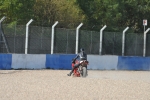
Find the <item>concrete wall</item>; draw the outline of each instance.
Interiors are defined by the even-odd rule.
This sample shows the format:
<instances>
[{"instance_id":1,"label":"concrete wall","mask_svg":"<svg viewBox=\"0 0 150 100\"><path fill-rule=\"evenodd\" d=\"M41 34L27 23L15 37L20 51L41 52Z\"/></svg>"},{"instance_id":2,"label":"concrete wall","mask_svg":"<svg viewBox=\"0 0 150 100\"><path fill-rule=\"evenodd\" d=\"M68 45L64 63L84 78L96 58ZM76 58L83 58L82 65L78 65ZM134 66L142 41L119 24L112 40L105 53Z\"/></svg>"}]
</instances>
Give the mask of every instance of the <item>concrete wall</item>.
<instances>
[{"instance_id":1,"label":"concrete wall","mask_svg":"<svg viewBox=\"0 0 150 100\"><path fill-rule=\"evenodd\" d=\"M71 66L72 57L73 59L76 55L75 54L69 55L60 54L56 55L58 54L53 55L47 54L46 57L46 68L53 69L61 69L68 70L69 68L69 71L72 67Z\"/></svg>"},{"instance_id":2,"label":"concrete wall","mask_svg":"<svg viewBox=\"0 0 150 100\"><path fill-rule=\"evenodd\" d=\"M88 69L101 70L116 70L117 69L118 57L119 56L107 56L93 55L89 55L87 56L89 63Z\"/></svg>"},{"instance_id":3,"label":"concrete wall","mask_svg":"<svg viewBox=\"0 0 150 100\"><path fill-rule=\"evenodd\" d=\"M71 65L72 58L73 58L77 55L73 54L52 54L54 55L48 54L0 54L0 69L4 70L15 69L46 69L65 70L69 70L72 68ZM93 70L150 70L150 57L129 57L115 56L109 55L111 56L90 55L87 56L89 62L88 69Z\"/></svg>"},{"instance_id":4,"label":"concrete wall","mask_svg":"<svg viewBox=\"0 0 150 100\"><path fill-rule=\"evenodd\" d=\"M12 55L10 54L0 54L0 69L8 70L11 69L12 61Z\"/></svg>"},{"instance_id":5,"label":"concrete wall","mask_svg":"<svg viewBox=\"0 0 150 100\"><path fill-rule=\"evenodd\" d=\"M118 62L117 69L120 70L150 70L150 57L125 57L119 56L118 58Z\"/></svg>"},{"instance_id":6,"label":"concrete wall","mask_svg":"<svg viewBox=\"0 0 150 100\"><path fill-rule=\"evenodd\" d=\"M44 54L37 54L39 55L33 54L12 54L12 63L11 68L16 69L21 69L19 68L26 69L42 69L46 68L45 65L46 59L46 55Z\"/></svg>"}]
</instances>

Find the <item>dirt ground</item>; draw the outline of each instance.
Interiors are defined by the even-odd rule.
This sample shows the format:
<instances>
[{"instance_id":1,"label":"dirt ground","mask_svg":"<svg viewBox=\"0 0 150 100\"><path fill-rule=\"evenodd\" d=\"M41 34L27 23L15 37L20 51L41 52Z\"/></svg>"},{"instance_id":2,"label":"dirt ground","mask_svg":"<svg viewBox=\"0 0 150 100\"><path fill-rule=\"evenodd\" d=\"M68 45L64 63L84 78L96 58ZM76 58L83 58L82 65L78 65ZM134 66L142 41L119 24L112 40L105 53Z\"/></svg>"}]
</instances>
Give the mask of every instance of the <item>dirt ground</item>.
<instances>
[{"instance_id":1,"label":"dirt ground","mask_svg":"<svg viewBox=\"0 0 150 100\"><path fill-rule=\"evenodd\" d=\"M0 100L150 100L150 71L104 71L88 70L88 75L86 78L67 76L67 73L69 73L69 70L0 70Z\"/></svg>"}]
</instances>

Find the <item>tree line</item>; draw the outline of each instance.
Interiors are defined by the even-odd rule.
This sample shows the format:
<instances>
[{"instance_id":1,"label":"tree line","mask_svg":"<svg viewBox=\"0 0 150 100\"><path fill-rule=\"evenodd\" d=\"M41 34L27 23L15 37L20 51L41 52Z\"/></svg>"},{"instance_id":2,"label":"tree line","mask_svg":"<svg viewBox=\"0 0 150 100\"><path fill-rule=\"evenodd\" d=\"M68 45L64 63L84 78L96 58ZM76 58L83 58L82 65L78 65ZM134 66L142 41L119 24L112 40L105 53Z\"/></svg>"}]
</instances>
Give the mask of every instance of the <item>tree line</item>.
<instances>
[{"instance_id":1,"label":"tree line","mask_svg":"<svg viewBox=\"0 0 150 100\"><path fill-rule=\"evenodd\" d=\"M63 28L73 28L77 27L82 21L84 23L83 28L84 29L89 30L93 30L97 31L105 25L107 25L106 31L121 31L127 27L127 26L130 27L131 31L136 33L140 33L144 31L143 24L143 19L146 19L148 22L148 26L145 27L148 28L150 19L149 12L150 14L150 0L0 0L0 19L4 16L8 17L7 18L5 22L5 23L12 24L25 24L32 18L35 22L32 24L47 26L54 25L55 21L59 21L58 27Z\"/></svg>"}]
</instances>

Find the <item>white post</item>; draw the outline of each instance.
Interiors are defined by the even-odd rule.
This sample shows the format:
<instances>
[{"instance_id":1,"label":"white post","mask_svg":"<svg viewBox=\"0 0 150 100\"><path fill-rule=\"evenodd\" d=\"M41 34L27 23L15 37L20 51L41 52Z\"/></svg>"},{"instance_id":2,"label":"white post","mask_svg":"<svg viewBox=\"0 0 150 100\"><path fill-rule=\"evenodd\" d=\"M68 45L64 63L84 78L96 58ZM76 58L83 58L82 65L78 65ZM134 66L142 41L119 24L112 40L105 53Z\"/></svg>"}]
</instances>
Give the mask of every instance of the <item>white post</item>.
<instances>
[{"instance_id":1,"label":"white post","mask_svg":"<svg viewBox=\"0 0 150 100\"><path fill-rule=\"evenodd\" d=\"M4 21L3 20L7 17L4 16L0 21L0 23Z\"/></svg>"},{"instance_id":2,"label":"white post","mask_svg":"<svg viewBox=\"0 0 150 100\"><path fill-rule=\"evenodd\" d=\"M144 33L144 42L143 53L143 57L145 57L146 51L146 35L147 33L150 29L149 27Z\"/></svg>"},{"instance_id":3,"label":"white post","mask_svg":"<svg viewBox=\"0 0 150 100\"><path fill-rule=\"evenodd\" d=\"M127 28L123 30L122 41L122 56L124 56L124 52L125 42L125 33L129 28L128 26Z\"/></svg>"},{"instance_id":4,"label":"white post","mask_svg":"<svg viewBox=\"0 0 150 100\"><path fill-rule=\"evenodd\" d=\"M51 54L53 54L54 46L54 30L55 26L59 23L58 22L57 20L53 26L52 25L52 29L51 42Z\"/></svg>"},{"instance_id":5,"label":"white post","mask_svg":"<svg viewBox=\"0 0 150 100\"><path fill-rule=\"evenodd\" d=\"M28 52L28 37L29 25L33 20L32 18L26 25L26 35L25 48L25 54L29 53Z\"/></svg>"},{"instance_id":6,"label":"white post","mask_svg":"<svg viewBox=\"0 0 150 100\"><path fill-rule=\"evenodd\" d=\"M76 48L75 52L77 55L78 51L78 47L79 35L79 29L83 24L82 22L76 29Z\"/></svg>"},{"instance_id":7,"label":"white post","mask_svg":"<svg viewBox=\"0 0 150 100\"><path fill-rule=\"evenodd\" d=\"M100 44L99 53L101 56L102 50L102 39L103 35L102 37L103 33L103 30L108 26L105 25L100 31Z\"/></svg>"},{"instance_id":8,"label":"white post","mask_svg":"<svg viewBox=\"0 0 150 100\"><path fill-rule=\"evenodd\" d=\"M0 34L3 38L4 43L5 41L6 50L7 48L7 53L9 53L10 52L8 48L8 46L6 42L6 39L4 37L4 33L3 32L1 33ZM5 19L7 17L4 16L0 21L0 26L2 29L2 23ZM1 42L1 37L0 40ZM2 30L1 29L1 31L2 31Z\"/></svg>"}]
</instances>

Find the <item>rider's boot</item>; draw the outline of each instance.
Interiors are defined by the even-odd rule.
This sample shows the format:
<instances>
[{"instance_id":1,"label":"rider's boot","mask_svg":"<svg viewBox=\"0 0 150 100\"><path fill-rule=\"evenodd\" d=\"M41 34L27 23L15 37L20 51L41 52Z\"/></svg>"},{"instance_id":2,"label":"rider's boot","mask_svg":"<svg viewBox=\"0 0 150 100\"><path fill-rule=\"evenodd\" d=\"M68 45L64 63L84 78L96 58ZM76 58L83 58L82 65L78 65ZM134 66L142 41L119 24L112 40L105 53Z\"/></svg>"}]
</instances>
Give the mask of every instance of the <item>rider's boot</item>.
<instances>
[{"instance_id":1,"label":"rider's boot","mask_svg":"<svg viewBox=\"0 0 150 100\"><path fill-rule=\"evenodd\" d=\"M70 74L66 74L69 76L71 76L72 72L68 73Z\"/></svg>"}]
</instances>

